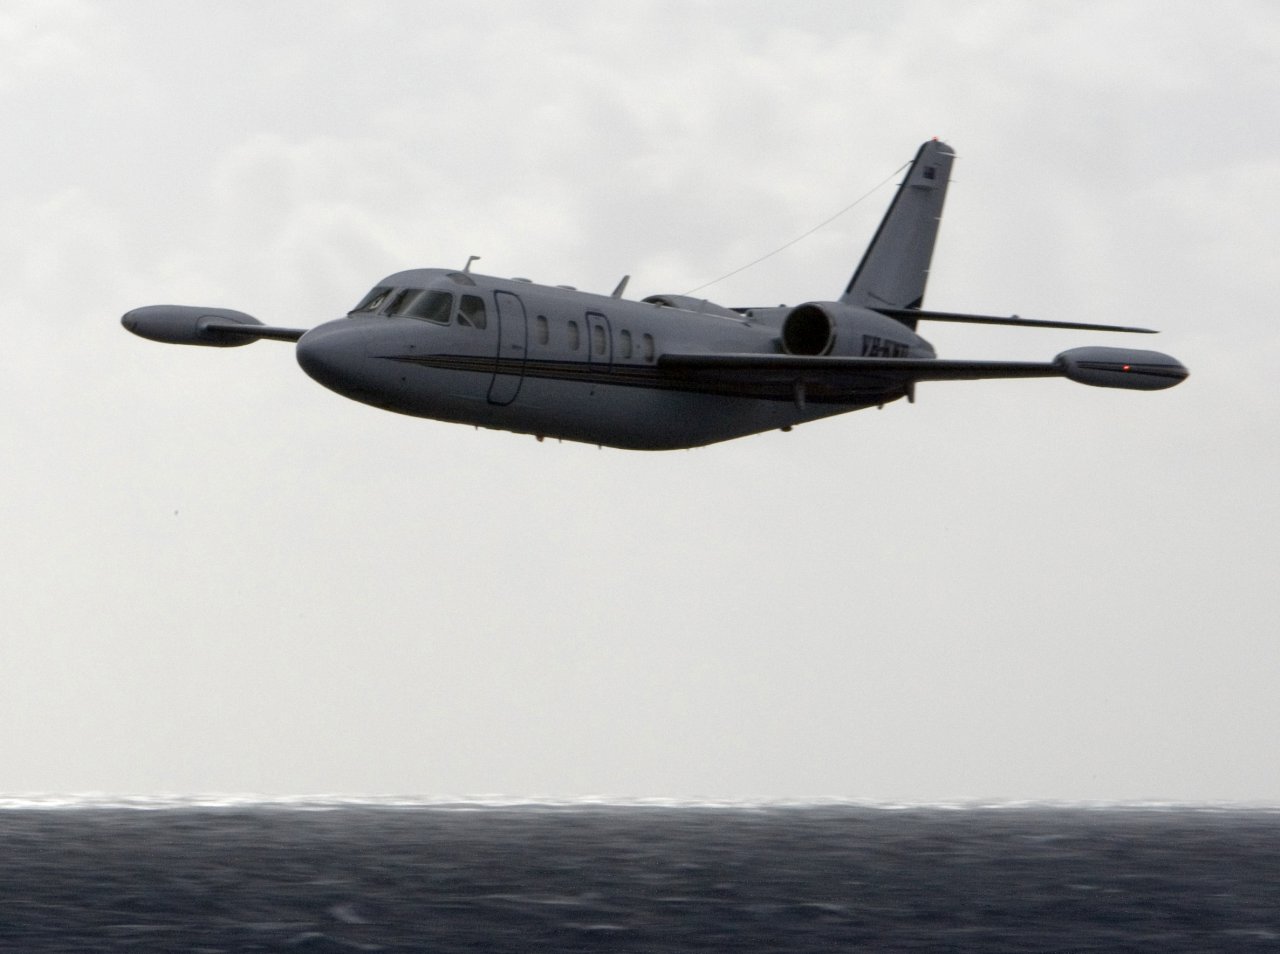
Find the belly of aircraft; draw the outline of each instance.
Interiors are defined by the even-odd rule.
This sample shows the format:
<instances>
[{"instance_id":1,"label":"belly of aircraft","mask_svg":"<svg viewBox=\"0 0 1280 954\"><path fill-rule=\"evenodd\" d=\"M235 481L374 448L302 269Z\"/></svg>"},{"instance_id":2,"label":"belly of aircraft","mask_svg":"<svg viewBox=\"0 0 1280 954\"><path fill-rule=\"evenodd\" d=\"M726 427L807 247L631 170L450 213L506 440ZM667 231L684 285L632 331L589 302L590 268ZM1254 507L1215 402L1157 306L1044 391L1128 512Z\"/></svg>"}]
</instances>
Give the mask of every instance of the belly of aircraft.
<instances>
[{"instance_id":1,"label":"belly of aircraft","mask_svg":"<svg viewBox=\"0 0 1280 954\"><path fill-rule=\"evenodd\" d=\"M665 450L692 448L760 432L784 428L868 405L814 405L801 409L792 401L764 400L659 388L525 376L516 389L512 380L500 393L516 395L508 404L488 399L491 372L431 369L426 375L407 374L392 409L410 415L552 438L626 449Z\"/></svg>"}]
</instances>

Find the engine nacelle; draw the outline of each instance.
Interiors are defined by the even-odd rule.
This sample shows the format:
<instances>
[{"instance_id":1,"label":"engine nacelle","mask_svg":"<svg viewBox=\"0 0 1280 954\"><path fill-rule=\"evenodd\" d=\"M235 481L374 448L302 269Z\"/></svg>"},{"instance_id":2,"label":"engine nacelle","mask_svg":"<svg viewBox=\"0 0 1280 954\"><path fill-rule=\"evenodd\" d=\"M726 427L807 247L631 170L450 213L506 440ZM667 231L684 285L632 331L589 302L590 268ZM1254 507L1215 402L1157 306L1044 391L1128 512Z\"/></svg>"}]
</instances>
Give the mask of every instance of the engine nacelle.
<instances>
[{"instance_id":1,"label":"engine nacelle","mask_svg":"<svg viewBox=\"0 0 1280 954\"><path fill-rule=\"evenodd\" d=\"M1177 385L1189 375L1188 369L1172 357L1155 351L1121 349L1105 347L1082 347L1065 351L1057 356L1056 361L1070 380L1091 386L1146 390L1164 389Z\"/></svg>"},{"instance_id":2,"label":"engine nacelle","mask_svg":"<svg viewBox=\"0 0 1280 954\"><path fill-rule=\"evenodd\" d=\"M262 322L245 313L229 309L192 306L156 305L134 309L122 316L122 324L130 331L144 338L167 343L222 347L235 347L253 343L255 337L214 330L206 326L213 322L261 326Z\"/></svg>"},{"instance_id":3,"label":"engine nacelle","mask_svg":"<svg viewBox=\"0 0 1280 954\"><path fill-rule=\"evenodd\" d=\"M810 302L795 307L786 314L781 326L781 342L784 353L800 356L933 357L933 348L902 323L867 309L848 306L837 302Z\"/></svg>"}]
</instances>

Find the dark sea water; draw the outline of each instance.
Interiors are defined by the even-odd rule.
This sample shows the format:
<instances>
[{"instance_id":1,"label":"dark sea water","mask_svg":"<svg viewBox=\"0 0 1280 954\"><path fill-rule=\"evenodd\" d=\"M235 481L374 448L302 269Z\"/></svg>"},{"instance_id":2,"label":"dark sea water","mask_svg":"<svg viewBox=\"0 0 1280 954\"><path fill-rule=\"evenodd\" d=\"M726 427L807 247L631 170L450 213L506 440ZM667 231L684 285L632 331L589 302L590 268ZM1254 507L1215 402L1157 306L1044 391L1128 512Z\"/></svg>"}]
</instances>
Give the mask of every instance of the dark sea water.
<instances>
[{"instance_id":1,"label":"dark sea water","mask_svg":"<svg viewBox=\"0 0 1280 954\"><path fill-rule=\"evenodd\" d=\"M7 952L180 952L855 951L899 952L1280 951L1280 813L1271 811L1017 807L888 809L848 805L770 806L267 804L76 804L57 807L14 804L0 810L0 950Z\"/></svg>"}]
</instances>

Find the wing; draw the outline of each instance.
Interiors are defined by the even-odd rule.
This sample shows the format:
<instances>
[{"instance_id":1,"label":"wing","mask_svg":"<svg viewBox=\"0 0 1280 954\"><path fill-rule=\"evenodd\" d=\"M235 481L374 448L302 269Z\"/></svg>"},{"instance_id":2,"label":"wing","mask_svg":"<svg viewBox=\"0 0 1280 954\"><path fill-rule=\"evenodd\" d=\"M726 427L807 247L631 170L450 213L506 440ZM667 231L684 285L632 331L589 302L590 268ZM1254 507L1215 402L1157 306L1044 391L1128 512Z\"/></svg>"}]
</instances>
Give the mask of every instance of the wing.
<instances>
[{"instance_id":1,"label":"wing","mask_svg":"<svg viewBox=\"0 0 1280 954\"><path fill-rule=\"evenodd\" d=\"M1065 351L1050 362L1026 362L903 358L813 357L772 354L664 354L658 360L658 369L701 390L759 398L792 398L801 388L806 400L830 403L856 402L905 393L915 382L999 378L1067 377L1078 382L1098 386L1151 390L1173 386L1185 378L1188 372L1178 361L1159 352L1089 347Z\"/></svg>"},{"instance_id":2,"label":"wing","mask_svg":"<svg viewBox=\"0 0 1280 954\"><path fill-rule=\"evenodd\" d=\"M240 338L247 340L264 339L297 342L308 329L301 329L262 325L252 325L229 321L205 321L200 326L201 331L207 334Z\"/></svg>"}]
</instances>

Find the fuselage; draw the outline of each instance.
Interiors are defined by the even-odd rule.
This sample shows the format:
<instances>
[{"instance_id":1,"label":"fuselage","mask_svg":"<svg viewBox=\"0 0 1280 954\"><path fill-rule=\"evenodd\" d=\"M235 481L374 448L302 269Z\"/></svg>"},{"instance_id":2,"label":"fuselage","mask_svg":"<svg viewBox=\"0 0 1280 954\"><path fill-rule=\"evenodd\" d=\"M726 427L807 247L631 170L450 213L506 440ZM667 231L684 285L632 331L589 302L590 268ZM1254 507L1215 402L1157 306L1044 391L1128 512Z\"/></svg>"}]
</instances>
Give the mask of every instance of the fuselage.
<instances>
[{"instance_id":1,"label":"fuselage","mask_svg":"<svg viewBox=\"0 0 1280 954\"><path fill-rule=\"evenodd\" d=\"M300 366L319 383L351 399L408 415L622 448L660 450L699 446L893 401L907 394L903 388L886 390L872 382L859 400L830 403L785 390L766 396L745 397L711 383L685 380L660 369L662 354L775 354L781 352L780 327L788 308L732 310L709 304L675 307L652 300L640 302L557 287L440 269L398 272L381 281L348 316L310 329L296 344ZM933 357L933 349L903 324L867 311L862 339L905 355Z\"/></svg>"}]
</instances>

